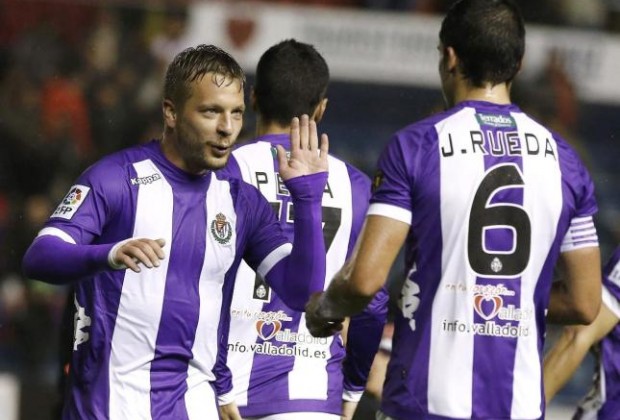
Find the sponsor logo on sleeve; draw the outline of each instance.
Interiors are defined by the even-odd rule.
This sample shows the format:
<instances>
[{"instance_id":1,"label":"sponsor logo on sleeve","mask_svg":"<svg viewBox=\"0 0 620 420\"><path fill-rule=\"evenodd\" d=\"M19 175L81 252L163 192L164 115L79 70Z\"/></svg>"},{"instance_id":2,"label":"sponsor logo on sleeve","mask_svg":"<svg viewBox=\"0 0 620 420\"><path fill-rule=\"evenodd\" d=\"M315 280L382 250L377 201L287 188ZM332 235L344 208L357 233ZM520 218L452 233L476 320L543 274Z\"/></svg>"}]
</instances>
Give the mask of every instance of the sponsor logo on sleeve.
<instances>
[{"instance_id":1,"label":"sponsor logo on sleeve","mask_svg":"<svg viewBox=\"0 0 620 420\"><path fill-rule=\"evenodd\" d=\"M71 219L83 203L90 190L87 186L77 184L73 186L50 217L57 218Z\"/></svg>"}]
</instances>

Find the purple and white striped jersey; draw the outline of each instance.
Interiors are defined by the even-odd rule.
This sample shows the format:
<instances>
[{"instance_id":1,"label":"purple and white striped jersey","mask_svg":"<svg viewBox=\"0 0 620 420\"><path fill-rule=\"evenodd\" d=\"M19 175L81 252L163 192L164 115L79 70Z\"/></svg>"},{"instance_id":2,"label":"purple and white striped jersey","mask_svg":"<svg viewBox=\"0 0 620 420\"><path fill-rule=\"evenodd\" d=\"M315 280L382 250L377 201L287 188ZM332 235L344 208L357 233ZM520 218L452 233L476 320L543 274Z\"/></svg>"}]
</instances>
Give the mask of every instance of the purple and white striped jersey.
<instances>
[{"instance_id":1,"label":"purple and white striped jersey","mask_svg":"<svg viewBox=\"0 0 620 420\"><path fill-rule=\"evenodd\" d=\"M591 217L597 210L591 179L574 151L561 139L514 106L469 101L398 131L379 160L369 215L381 215L411 224L405 250L406 278L395 323L393 349L383 393L382 412L397 419L540 419L544 413L541 364L546 312L550 292L552 272L562 246L566 249L598 245Z\"/></svg>"},{"instance_id":2,"label":"purple and white striped jersey","mask_svg":"<svg viewBox=\"0 0 620 420\"><path fill-rule=\"evenodd\" d=\"M579 410L573 419L580 420L594 419L603 420L617 420L620 414L620 322L613 329L608 335L604 337L596 348L598 370L595 374L594 384L592 390L579 405ZM620 247L617 247L613 255L603 269L603 290L602 301L611 311L614 315L620 319Z\"/></svg>"},{"instance_id":3,"label":"purple and white striped jersey","mask_svg":"<svg viewBox=\"0 0 620 420\"><path fill-rule=\"evenodd\" d=\"M242 257L262 274L290 252L290 245L269 205L255 188L236 179L227 179L212 172L202 176L190 175L177 168L163 156L158 142L154 141L106 157L86 171L53 214L40 235L55 235L75 244L96 244L115 243L130 237L164 238L166 257L158 267L136 273L130 270L104 270L75 284L75 339L70 380L64 413L65 419L192 419L217 418L212 368L217 357L222 311L230 301L236 268Z\"/></svg>"},{"instance_id":4,"label":"purple and white striped jersey","mask_svg":"<svg viewBox=\"0 0 620 420\"><path fill-rule=\"evenodd\" d=\"M305 315L286 306L282 301L249 266L242 263L238 272L231 306L227 364L232 373L232 385L227 378L220 378L223 402L234 399L244 417L252 417L278 413L303 412L326 412L340 415L343 398L357 401L364 389L368 373L378 347L387 312L387 293L383 289L363 314L352 319L349 327L347 352L344 370L344 395L343 390L343 362L345 351L340 334L327 338L315 338L308 331L305 324ZM342 266L351 252L362 227L370 197L370 180L364 173L332 156L328 156L329 174L322 201L323 230L326 252L326 279L331 279ZM280 145L288 150L290 146L288 133L261 136L251 143L235 150L225 170L257 187L272 205L288 237L292 240L294 216L289 193L279 177L275 145Z\"/></svg>"}]
</instances>

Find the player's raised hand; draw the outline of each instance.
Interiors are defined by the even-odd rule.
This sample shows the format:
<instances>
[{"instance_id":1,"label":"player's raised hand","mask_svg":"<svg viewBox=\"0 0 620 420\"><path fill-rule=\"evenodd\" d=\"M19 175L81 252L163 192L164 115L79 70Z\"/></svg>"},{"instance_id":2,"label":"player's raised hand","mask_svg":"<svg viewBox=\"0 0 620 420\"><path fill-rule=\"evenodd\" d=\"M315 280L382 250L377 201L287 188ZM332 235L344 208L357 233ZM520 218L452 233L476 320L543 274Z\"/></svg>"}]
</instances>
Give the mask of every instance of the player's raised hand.
<instances>
[{"instance_id":1,"label":"player's raised hand","mask_svg":"<svg viewBox=\"0 0 620 420\"><path fill-rule=\"evenodd\" d=\"M326 172L328 169L327 157L328 151L328 138L326 134L321 134L320 145L315 121L309 119L308 115L302 115L301 118L294 117L291 124L290 140L291 146L290 155L287 160L287 155L285 149L279 145L277 146L280 174L284 180L306 175L322 172Z\"/></svg>"},{"instance_id":2,"label":"player's raised hand","mask_svg":"<svg viewBox=\"0 0 620 420\"><path fill-rule=\"evenodd\" d=\"M141 270L138 264L140 263L149 268L158 267L161 260L165 259L165 254L162 249L165 244L165 239L159 239L155 240L143 238L132 239L125 241L119 243L113 247L110 253L109 262L112 267L117 269L128 268L135 272L140 272Z\"/></svg>"}]
</instances>

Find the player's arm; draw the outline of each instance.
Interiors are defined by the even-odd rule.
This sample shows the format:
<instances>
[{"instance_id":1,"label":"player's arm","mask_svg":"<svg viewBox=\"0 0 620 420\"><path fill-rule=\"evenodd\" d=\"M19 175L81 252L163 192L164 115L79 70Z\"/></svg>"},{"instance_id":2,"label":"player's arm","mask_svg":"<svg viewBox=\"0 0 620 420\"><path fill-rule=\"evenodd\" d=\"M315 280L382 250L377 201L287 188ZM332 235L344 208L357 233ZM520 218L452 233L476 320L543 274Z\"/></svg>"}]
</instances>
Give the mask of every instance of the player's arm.
<instances>
[{"instance_id":1,"label":"player's arm","mask_svg":"<svg viewBox=\"0 0 620 420\"><path fill-rule=\"evenodd\" d=\"M97 272L109 269L122 269L129 268L136 272L140 272L140 263L149 268L159 266L159 261L165 257L162 248L166 242L162 239L154 240L143 238L133 239L115 244L78 244L62 235L51 234L44 229L27 250L23 259L23 271L26 277L54 284L66 284Z\"/></svg>"},{"instance_id":2,"label":"player's arm","mask_svg":"<svg viewBox=\"0 0 620 420\"><path fill-rule=\"evenodd\" d=\"M220 420L243 420L238 409L237 405L233 402L228 404L219 406Z\"/></svg>"},{"instance_id":3,"label":"player's arm","mask_svg":"<svg viewBox=\"0 0 620 420\"><path fill-rule=\"evenodd\" d=\"M278 146L279 171L291 195L295 211L294 236L294 243L282 245L263 258L257 258L256 251L265 248L266 244L286 238L281 231L281 226L265 198L255 189L256 203L260 208L252 209L255 226L247 248L246 261L255 271L265 279L287 306L298 311L303 311L304 305L312 293L323 290L326 270L325 259L325 247L322 230L322 216L321 205L323 193L327 179L327 162L328 144L327 135L322 135L320 147L315 121L309 121L308 115L292 120L290 140L291 144L290 158L282 147Z\"/></svg>"},{"instance_id":4,"label":"player's arm","mask_svg":"<svg viewBox=\"0 0 620 420\"><path fill-rule=\"evenodd\" d=\"M544 357L544 385L546 401L550 401L572 376L583 360L591 346L597 343L613 329L620 319L604 304L602 304L598 315L590 325L584 326L569 326L565 327L559 339Z\"/></svg>"},{"instance_id":5,"label":"player's arm","mask_svg":"<svg viewBox=\"0 0 620 420\"><path fill-rule=\"evenodd\" d=\"M139 263L147 267L157 266L164 255L162 249L164 241L145 238L132 238L113 243L93 244L100 235L109 218L124 209L122 198L126 193L122 184L106 182L110 177L110 172L123 169L108 163L91 166L78 180L34 240L24 256L22 263L24 274L29 278L56 284L65 284L103 270L129 268L135 271L140 271Z\"/></svg>"},{"instance_id":6,"label":"player's arm","mask_svg":"<svg viewBox=\"0 0 620 420\"><path fill-rule=\"evenodd\" d=\"M404 242L409 229L409 224L389 217L376 215L368 215L358 246L350 262L343 267L333 280L326 292L315 294L306 306L306 323L311 333L318 337L331 335L341 329L341 323L344 317L353 315L363 310L385 283L390 269Z\"/></svg>"},{"instance_id":7,"label":"player's arm","mask_svg":"<svg viewBox=\"0 0 620 420\"><path fill-rule=\"evenodd\" d=\"M376 294L373 299L362 312L351 317L346 332L346 355L343 365L344 380L343 407L343 418L351 418L366 386L370 370L379 347L387 317L389 296L384 286ZM344 414L350 413L348 417Z\"/></svg>"},{"instance_id":8,"label":"player's arm","mask_svg":"<svg viewBox=\"0 0 620 420\"><path fill-rule=\"evenodd\" d=\"M546 320L551 323L568 324L588 324L592 322L598 313L601 301L601 271L600 252L598 246L574 249L560 254L561 280L554 283L552 287Z\"/></svg>"}]
</instances>

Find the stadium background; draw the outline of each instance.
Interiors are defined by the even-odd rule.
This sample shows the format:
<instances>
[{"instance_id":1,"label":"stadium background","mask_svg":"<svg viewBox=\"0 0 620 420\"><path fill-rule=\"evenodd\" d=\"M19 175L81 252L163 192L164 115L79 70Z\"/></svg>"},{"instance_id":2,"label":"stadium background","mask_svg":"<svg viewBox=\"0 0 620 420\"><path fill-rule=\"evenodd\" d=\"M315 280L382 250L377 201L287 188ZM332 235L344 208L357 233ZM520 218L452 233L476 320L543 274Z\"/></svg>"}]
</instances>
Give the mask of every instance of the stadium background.
<instances>
[{"instance_id":1,"label":"stadium background","mask_svg":"<svg viewBox=\"0 0 620 420\"><path fill-rule=\"evenodd\" d=\"M221 46L235 56L248 72L248 89L252 84L252 71L260 54L273 43L292 37L314 44L327 59L332 74L328 110L320 129L330 135L332 152L371 174L378 155L393 131L443 107L438 83L436 42L441 16L452 0L340 0L276 1L0 0L0 420L49 420L57 403L61 350L61 319L68 289L23 279L20 273L21 255L78 173L105 153L158 136L162 128L159 101L161 83L166 64L184 46L207 42ZM519 0L528 23L528 42L523 72L513 90L515 102L568 139L580 153L595 179L600 207L596 220L605 259L620 240L620 182L618 134L620 130L620 0ZM564 419L589 385L593 364L590 358L553 404L548 418ZM254 126L250 110L240 142L252 137ZM393 283L400 277L395 269Z\"/></svg>"}]
</instances>

